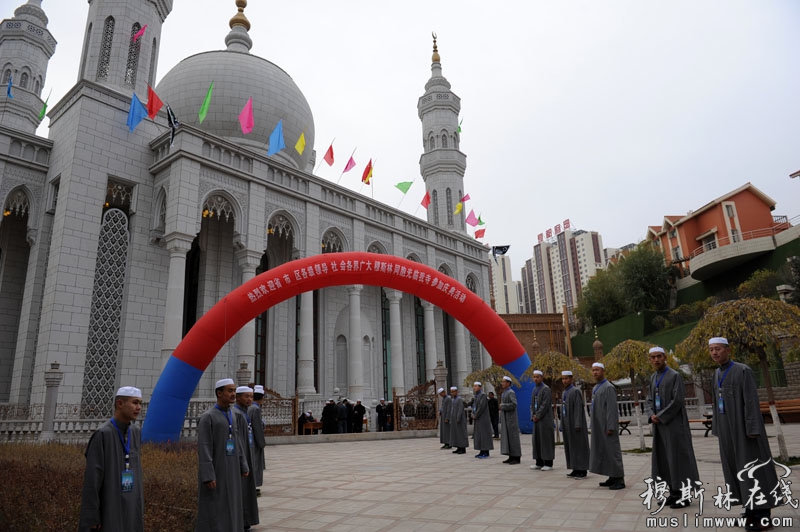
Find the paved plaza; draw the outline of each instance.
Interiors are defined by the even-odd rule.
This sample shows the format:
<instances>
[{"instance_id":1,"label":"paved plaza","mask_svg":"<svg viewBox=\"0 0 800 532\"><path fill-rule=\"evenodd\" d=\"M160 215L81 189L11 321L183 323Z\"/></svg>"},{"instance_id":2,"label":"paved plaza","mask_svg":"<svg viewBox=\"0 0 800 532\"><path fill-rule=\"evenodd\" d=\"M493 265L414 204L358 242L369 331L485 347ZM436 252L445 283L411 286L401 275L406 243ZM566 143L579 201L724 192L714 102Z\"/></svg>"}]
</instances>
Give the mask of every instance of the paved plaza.
<instances>
[{"instance_id":1,"label":"paved plaza","mask_svg":"<svg viewBox=\"0 0 800 532\"><path fill-rule=\"evenodd\" d=\"M703 517L739 517L740 506L727 511L715 507L712 497L720 486L725 489L715 436L703 437L703 431L693 430L693 443L706 493L699 525L695 526L695 514L700 510L697 502L685 510L665 508L654 517L662 519L658 526L648 526L649 513L640 496L647 489L643 479L650 477L650 454L624 453L627 489L615 492L597 486L605 478L590 474L586 480L567 479L562 446L557 447L553 472L532 471L530 435L523 435L523 465L503 465L497 440L490 460L475 460L473 451L461 456L439 448L437 438L280 445L268 446L264 492L259 500L261 524L254 531L290 531L315 530L336 532L377 531L475 532L566 531L721 530L742 529L717 523L703 525ZM785 518L785 530L800 530L800 510L785 505L773 511L773 517ZM790 455L800 455L800 424L784 426ZM632 426L633 434L622 436L622 450L638 448L637 430ZM800 475L796 468L786 480L798 488L792 498L800 497ZM770 438L773 455L777 456L777 439ZM774 435L774 427L768 426L769 435Z\"/></svg>"}]
</instances>

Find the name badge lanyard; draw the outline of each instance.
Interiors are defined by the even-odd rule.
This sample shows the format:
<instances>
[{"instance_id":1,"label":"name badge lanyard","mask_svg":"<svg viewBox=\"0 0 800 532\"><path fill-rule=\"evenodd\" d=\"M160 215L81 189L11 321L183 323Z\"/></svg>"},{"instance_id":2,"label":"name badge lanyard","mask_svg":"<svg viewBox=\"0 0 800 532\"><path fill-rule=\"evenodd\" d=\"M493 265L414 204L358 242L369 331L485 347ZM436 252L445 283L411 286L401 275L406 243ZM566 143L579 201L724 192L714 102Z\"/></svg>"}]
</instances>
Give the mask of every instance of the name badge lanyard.
<instances>
[{"instance_id":1,"label":"name badge lanyard","mask_svg":"<svg viewBox=\"0 0 800 532\"><path fill-rule=\"evenodd\" d=\"M569 385L564 391L562 397L562 419L566 418L567 412L567 395L568 391L572 388L573 385Z\"/></svg>"},{"instance_id":2,"label":"name badge lanyard","mask_svg":"<svg viewBox=\"0 0 800 532\"><path fill-rule=\"evenodd\" d=\"M239 404L234 405L243 413L245 417L248 424L248 441L250 446L254 446L254 441L252 427L252 423L250 418L247 414L246 410L241 407Z\"/></svg>"},{"instance_id":3,"label":"name badge lanyard","mask_svg":"<svg viewBox=\"0 0 800 532\"><path fill-rule=\"evenodd\" d=\"M718 410L721 415L725 413L723 396L722 391L722 387L725 379L728 373L733 366L732 362L728 367L723 373L721 378L719 377L720 371L719 367L717 370L718 388Z\"/></svg>"},{"instance_id":4,"label":"name badge lanyard","mask_svg":"<svg viewBox=\"0 0 800 532\"><path fill-rule=\"evenodd\" d=\"M125 467L121 474L121 489L123 493L131 492L133 488L133 473L130 469L130 444L129 435L128 431L124 437L122 432L116 421L112 418L110 421L117 431L124 453L124 465Z\"/></svg>"},{"instance_id":5,"label":"name badge lanyard","mask_svg":"<svg viewBox=\"0 0 800 532\"><path fill-rule=\"evenodd\" d=\"M590 406L590 415L593 411L593 405L595 397L597 392L603 384L607 382L607 379L604 379L604 380L597 384L594 388L592 394L592 400Z\"/></svg>"},{"instance_id":6,"label":"name badge lanyard","mask_svg":"<svg viewBox=\"0 0 800 532\"><path fill-rule=\"evenodd\" d=\"M661 372L660 376L657 380L655 384L655 408L657 412L661 410L660 385L666 373L666 369Z\"/></svg>"},{"instance_id":7,"label":"name badge lanyard","mask_svg":"<svg viewBox=\"0 0 800 532\"><path fill-rule=\"evenodd\" d=\"M228 410L224 410L220 408L218 404L213 405L225 415L227 421L229 425L229 435L228 439L226 443L226 454L230 456L233 454L234 446L233 442L232 421L232 413Z\"/></svg>"}]
</instances>

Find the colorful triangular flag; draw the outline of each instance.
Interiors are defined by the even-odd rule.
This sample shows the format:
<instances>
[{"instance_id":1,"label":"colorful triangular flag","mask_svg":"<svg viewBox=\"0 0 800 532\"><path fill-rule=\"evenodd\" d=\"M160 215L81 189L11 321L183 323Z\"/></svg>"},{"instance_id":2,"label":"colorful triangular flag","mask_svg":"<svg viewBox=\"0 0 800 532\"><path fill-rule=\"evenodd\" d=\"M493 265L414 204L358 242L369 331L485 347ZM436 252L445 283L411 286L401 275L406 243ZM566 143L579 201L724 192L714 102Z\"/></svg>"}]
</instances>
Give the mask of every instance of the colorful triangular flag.
<instances>
[{"instance_id":1,"label":"colorful triangular flag","mask_svg":"<svg viewBox=\"0 0 800 532\"><path fill-rule=\"evenodd\" d=\"M463 122L463 118L462 118L459 123L457 128L457 132L460 133L462 132L462 128L461 125Z\"/></svg>"},{"instance_id":2,"label":"colorful triangular flag","mask_svg":"<svg viewBox=\"0 0 800 532\"><path fill-rule=\"evenodd\" d=\"M285 148L285 145L283 133L282 120L279 121L269 138L269 145L267 155L270 156L275 154Z\"/></svg>"},{"instance_id":3,"label":"colorful triangular flag","mask_svg":"<svg viewBox=\"0 0 800 532\"><path fill-rule=\"evenodd\" d=\"M148 83L148 92L147 109L148 115L150 119L154 119L162 107L164 102L160 99L150 85Z\"/></svg>"},{"instance_id":4,"label":"colorful triangular flag","mask_svg":"<svg viewBox=\"0 0 800 532\"><path fill-rule=\"evenodd\" d=\"M485 223L482 219L480 214L478 217L478 225L481 226L485 225Z\"/></svg>"},{"instance_id":5,"label":"colorful triangular flag","mask_svg":"<svg viewBox=\"0 0 800 532\"><path fill-rule=\"evenodd\" d=\"M428 208L431 202L431 198L429 190L428 192L427 190L421 202L421 206L425 208L426 209Z\"/></svg>"},{"instance_id":6,"label":"colorful triangular flag","mask_svg":"<svg viewBox=\"0 0 800 532\"><path fill-rule=\"evenodd\" d=\"M362 174L362 183L369 185L372 177L373 171L372 160L370 159Z\"/></svg>"},{"instance_id":7,"label":"colorful triangular flag","mask_svg":"<svg viewBox=\"0 0 800 532\"><path fill-rule=\"evenodd\" d=\"M138 125L147 115L147 111L134 92L132 98L127 122L130 132L133 132Z\"/></svg>"},{"instance_id":8,"label":"colorful triangular flag","mask_svg":"<svg viewBox=\"0 0 800 532\"><path fill-rule=\"evenodd\" d=\"M356 166L356 163L353 157L351 156L343 171L343 173L347 172L351 170Z\"/></svg>"},{"instance_id":9,"label":"colorful triangular flag","mask_svg":"<svg viewBox=\"0 0 800 532\"><path fill-rule=\"evenodd\" d=\"M460 201L463 203L464 203L470 200L471 198L469 194L467 194L463 196Z\"/></svg>"},{"instance_id":10,"label":"colorful triangular flag","mask_svg":"<svg viewBox=\"0 0 800 532\"><path fill-rule=\"evenodd\" d=\"M403 194L406 194L409 190L413 184L413 181L409 182L408 181L406 182L401 182L396 184L395 187L400 190Z\"/></svg>"},{"instance_id":11,"label":"colorful triangular flag","mask_svg":"<svg viewBox=\"0 0 800 532\"><path fill-rule=\"evenodd\" d=\"M168 103L166 106L167 114L168 124L170 128L170 146L174 146L174 141L176 130L180 125L180 124Z\"/></svg>"},{"instance_id":12,"label":"colorful triangular flag","mask_svg":"<svg viewBox=\"0 0 800 532\"><path fill-rule=\"evenodd\" d=\"M330 166L332 166L334 162L334 152L332 144L331 144L325 154L323 160Z\"/></svg>"},{"instance_id":13,"label":"colorful triangular flag","mask_svg":"<svg viewBox=\"0 0 800 532\"><path fill-rule=\"evenodd\" d=\"M475 216L474 211L475 210L471 210L469 214L466 218L465 223L473 227L477 226L479 222L477 217Z\"/></svg>"},{"instance_id":14,"label":"colorful triangular flag","mask_svg":"<svg viewBox=\"0 0 800 532\"><path fill-rule=\"evenodd\" d=\"M253 130L254 126L254 118L252 104L252 98L249 98L247 102L242 110L239 115L238 118L243 134L249 134Z\"/></svg>"},{"instance_id":15,"label":"colorful triangular flag","mask_svg":"<svg viewBox=\"0 0 800 532\"><path fill-rule=\"evenodd\" d=\"M10 75L8 80L7 87L7 97L11 99L13 99L12 89L13 83L13 75Z\"/></svg>"},{"instance_id":16,"label":"colorful triangular flag","mask_svg":"<svg viewBox=\"0 0 800 532\"><path fill-rule=\"evenodd\" d=\"M476 230L474 235L476 239L479 239L484 238L486 229L478 229L480 230Z\"/></svg>"},{"instance_id":17,"label":"colorful triangular flag","mask_svg":"<svg viewBox=\"0 0 800 532\"><path fill-rule=\"evenodd\" d=\"M496 257L499 255L505 255L508 251L510 247L510 245L504 245L500 246L492 246L491 251L493 257L496 262Z\"/></svg>"},{"instance_id":18,"label":"colorful triangular flag","mask_svg":"<svg viewBox=\"0 0 800 532\"><path fill-rule=\"evenodd\" d=\"M209 110L210 105L214 86L214 82L212 81L207 91L207 93L202 104L198 114L199 122L202 124L206 117Z\"/></svg>"},{"instance_id":19,"label":"colorful triangular flag","mask_svg":"<svg viewBox=\"0 0 800 532\"><path fill-rule=\"evenodd\" d=\"M295 150L301 155L302 155L306 146L306 142L304 134L304 132L301 132L301 134L296 144L295 145Z\"/></svg>"},{"instance_id":20,"label":"colorful triangular flag","mask_svg":"<svg viewBox=\"0 0 800 532\"><path fill-rule=\"evenodd\" d=\"M455 215L459 214L462 212L463 208L463 204L464 203L461 202L457 203L456 207L453 213Z\"/></svg>"},{"instance_id":21,"label":"colorful triangular flag","mask_svg":"<svg viewBox=\"0 0 800 532\"><path fill-rule=\"evenodd\" d=\"M136 43L144 34L147 28L147 24L145 24L133 37L133 42Z\"/></svg>"},{"instance_id":22,"label":"colorful triangular flag","mask_svg":"<svg viewBox=\"0 0 800 532\"><path fill-rule=\"evenodd\" d=\"M43 120L44 117L48 106L49 98L52 92L52 88L50 92L47 97L40 112L38 117L39 121Z\"/></svg>"}]
</instances>

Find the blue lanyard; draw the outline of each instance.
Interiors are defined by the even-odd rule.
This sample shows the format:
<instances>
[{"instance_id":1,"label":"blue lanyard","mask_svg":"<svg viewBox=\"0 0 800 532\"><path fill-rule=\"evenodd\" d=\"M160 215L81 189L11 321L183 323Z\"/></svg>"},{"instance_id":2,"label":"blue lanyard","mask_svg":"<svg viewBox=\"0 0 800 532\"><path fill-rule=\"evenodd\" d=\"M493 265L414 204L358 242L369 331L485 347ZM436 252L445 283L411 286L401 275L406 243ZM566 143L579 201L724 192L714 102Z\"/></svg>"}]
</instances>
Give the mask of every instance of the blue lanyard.
<instances>
[{"instance_id":1,"label":"blue lanyard","mask_svg":"<svg viewBox=\"0 0 800 532\"><path fill-rule=\"evenodd\" d=\"M231 439L233 438L232 429L232 417L230 411L221 409L218 404L213 405L220 411L224 414L229 424L229 438Z\"/></svg>"},{"instance_id":2,"label":"blue lanyard","mask_svg":"<svg viewBox=\"0 0 800 532\"><path fill-rule=\"evenodd\" d=\"M592 395L594 397L601 386L607 382L607 379L605 379L599 383L594 387Z\"/></svg>"},{"instance_id":3,"label":"blue lanyard","mask_svg":"<svg viewBox=\"0 0 800 532\"><path fill-rule=\"evenodd\" d=\"M129 463L130 455L130 444L127 431L124 438L121 430L114 419L115 418L111 418L111 423L116 429L125 454L125 466L126 470L130 470L130 461Z\"/></svg>"},{"instance_id":4,"label":"blue lanyard","mask_svg":"<svg viewBox=\"0 0 800 532\"><path fill-rule=\"evenodd\" d=\"M235 406L244 414L246 419L248 423L248 425L251 425L251 421L245 409L243 409L240 405L236 404Z\"/></svg>"},{"instance_id":5,"label":"blue lanyard","mask_svg":"<svg viewBox=\"0 0 800 532\"><path fill-rule=\"evenodd\" d=\"M720 369L720 368L717 369L718 389L719 389L721 394L721 389L724 381L728 373L733 366L733 365L732 361L730 364L723 374L721 378L719 377Z\"/></svg>"},{"instance_id":6,"label":"blue lanyard","mask_svg":"<svg viewBox=\"0 0 800 532\"><path fill-rule=\"evenodd\" d=\"M566 402L567 394L567 393L573 386L571 383L564 391L562 397L562 402Z\"/></svg>"},{"instance_id":7,"label":"blue lanyard","mask_svg":"<svg viewBox=\"0 0 800 532\"><path fill-rule=\"evenodd\" d=\"M661 372L661 374L660 378L656 381L655 388L656 393L659 393L659 390L660 384L667 371L666 368Z\"/></svg>"}]
</instances>

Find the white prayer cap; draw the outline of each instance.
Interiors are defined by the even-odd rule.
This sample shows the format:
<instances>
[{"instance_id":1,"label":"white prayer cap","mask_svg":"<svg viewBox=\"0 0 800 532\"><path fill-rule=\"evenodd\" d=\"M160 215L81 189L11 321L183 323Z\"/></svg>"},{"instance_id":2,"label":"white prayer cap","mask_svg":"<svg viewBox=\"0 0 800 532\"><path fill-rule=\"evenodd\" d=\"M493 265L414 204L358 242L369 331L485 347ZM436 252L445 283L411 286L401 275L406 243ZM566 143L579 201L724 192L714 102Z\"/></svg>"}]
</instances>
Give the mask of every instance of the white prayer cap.
<instances>
[{"instance_id":1,"label":"white prayer cap","mask_svg":"<svg viewBox=\"0 0 800 532\"><path fill-rule=\"evenodd\" d=\"M543 375L543 372L540 370L534 370L533 373L533 375Z\"/></svg>"},{"instance_id":2,"label":"white prayer cap","mask_svg":"<svg viewBox=\"0 0 800 532\"><path fill-rule=\"evenodd\" d=\"M118 389L116 396L119 397L127 397L142 398L142 394L141 390L135 387L127 386Z\"/></svg>"},{"instance_id":3,"label":"white prayer cap","mask_svg":"<svg viewBox=\"0 0 800 532\"><path fill-rule=\"evenodd\" d=\"M451 386L450 389L450 391L456 391L458 390L457 386Z\"/></svg>"},{"instance_id":4,"label":"white prayer cap","mask_svg":"<svg viewBox=\"0 0 800 532\"><path fill-rule=\"evenodd\" d=\"M562 376L573 376L573 375L572 371L566 370L561 372Z\"/></svg>"},{"instance_id":5,"label":"white prayer cap","mask_svg":"<svg viewBox=\"0 0 800 532\"><path fill-rule=\"evenodd\" d=\"M240 386L236 388L236 394L246 393L251 392L253 392L253 388L251 388L247 386Z\"/></svg>"},{"instance_id":6,"label":"white prayer cap","mask_svg":"<svg viewBox=\"0 0 800 532\"><path fill-rule=\"evenodd\" d=\"M383 398L380 398L380 401L385 401L385 398L381 397Z\"/></svg>"},{"instance_id":7,"label":"white prayer cap","mask_svg":"<svg viewBox=\"0 0 800 532\"><path fill-rule=\"evenodd\" d=\"M327 401L330 402L335 402L333 398L331 398Z\"/></svg>"},{"instance_id":8,"label":"white prayer cap","mask_svg":"<svg viewBox=\"0 0 800 532\"><path fill-rule=\"evenodd\" d=\"M312 412L311 411L307 411L306 414L310 416L312 415Z\"/></svg>"},{"instance_id":9,"label":"white prayer cap","mask_svg":"<svg viewBox=\"0 0 800 532\"><path fill-rule=\"evenodd\" d=\"M592 367L598 367L604 369L605 369L605 367L603 363L600 362L596 362L592 364Z\"/></svg>"},{"instance_id":10,"label":"white prayer cap","mask_svg":"<svg viewBox=\"0 0 800 532\"><path fill-rule=\"evenodd\" d=\"M504 381L513 382L512 379L508 376L503 376L503 379Z\"/></svg>"},{"instance_id":11,"label":"white prayer cap","mask_svg":"<svg viewBox=\"0 0 800 532\"><path fill-rule=\"evenodd\" d=\"M478 381L476 381L472 384L475 386L477 386L482 387L482 383Z\"/></svg>"},{"instance_id":12,"label":"white prayer cap","mask_svg":"<svg viewBox=\"0 0 800 532\"><path fill-rule=\"evenodd\" d=\"M649 349L649 353L651 354L656 353L660 353L665 354L665 350L661 347L660 346L656 346Z\"/></svg>"},{"instance_id":13,"label":"white prayer cap","mask_svg":"<svg viewBox=\"0 0 800 532\"><path fill-rule=\"evenodd\" d=\"M264 387L261 385L255 385L253 391L254 393L265 394Z\"/></svg>"},{"instance_id":14,"label":"white prayer cap","mask_svg":"<svg viewBox=\"0 0 800 532\"><path fill-rule=\"evenodd\" d=\"M437 393L440 393L445 391L446 390L442 387L440 387L439 389L438 387Z\"/></svg>"},{"instance_id":15,"label":"white prayer cap","mask_svg":"<svg viewBox=\"0 0 800 532\"><path fill-rule=\"evenodd\" d=\"M714 337L710 339L709 339L708 343L709 345L716 344L729 345L729 343L727 339L723 337Z\"/></svg>"},{"instance_id":16,"label":"white prayer cap","mask_svg":"<svg viewBox=\"0 0 800 532\"><path fill-rule=\"evenodd\" d=\"M221 379L217 381L215 385L215 389L230 385L234 385L235 384L232 378L225 378L225 379Z\"/></svg>"}]
</instances>

